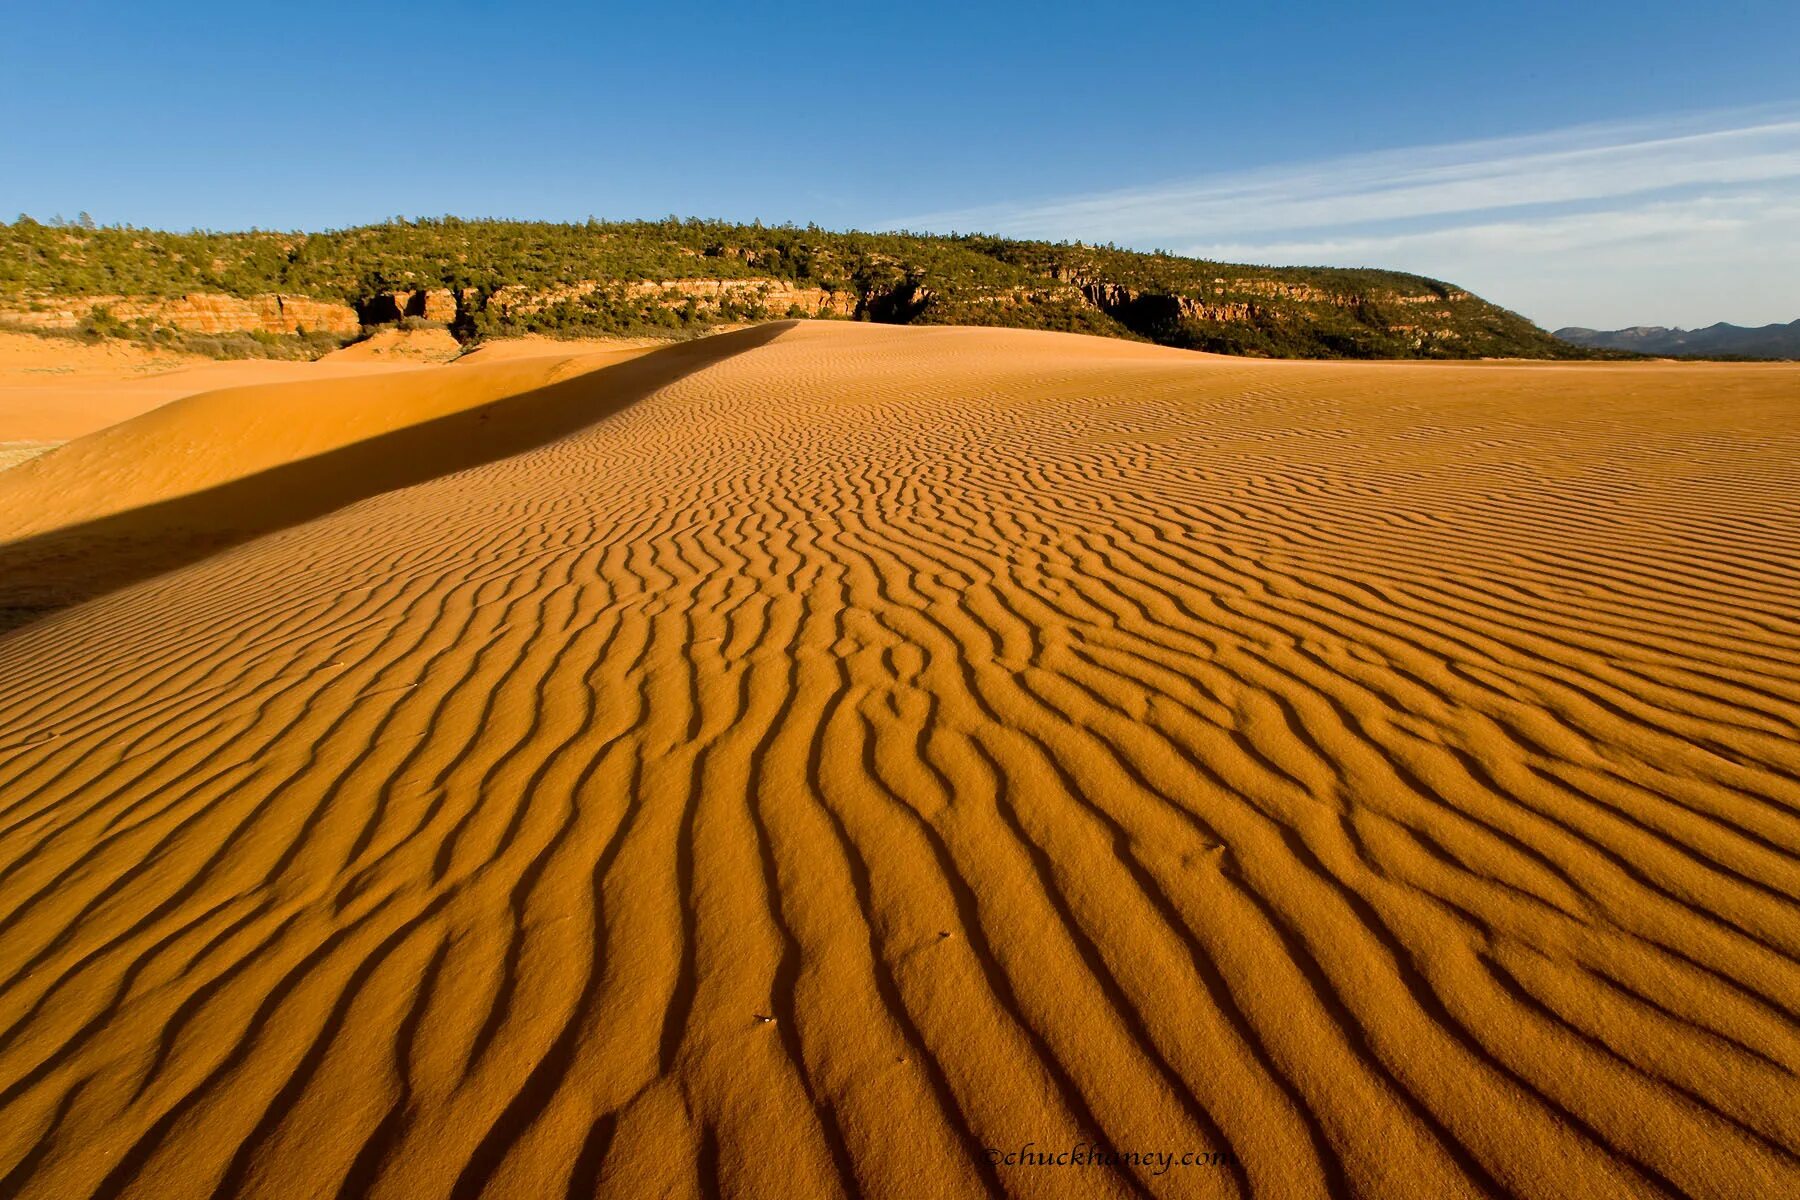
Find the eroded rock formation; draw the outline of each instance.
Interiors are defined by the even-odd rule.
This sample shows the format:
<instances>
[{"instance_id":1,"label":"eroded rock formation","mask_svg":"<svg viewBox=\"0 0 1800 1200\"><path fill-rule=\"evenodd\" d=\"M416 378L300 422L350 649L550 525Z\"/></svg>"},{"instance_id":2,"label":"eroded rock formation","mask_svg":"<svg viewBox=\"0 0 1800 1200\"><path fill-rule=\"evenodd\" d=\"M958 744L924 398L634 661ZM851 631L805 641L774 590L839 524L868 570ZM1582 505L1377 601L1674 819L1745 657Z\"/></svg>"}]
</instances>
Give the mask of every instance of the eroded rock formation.
<instances>
[{"instance_id":1,"label":"eroded rock formation","mask_svg":"<svg viewBox=\"0 0 1800 1200\"><path fill-rule=\"evenodd\" d=\"M274 293L240 297L216 293L194 293L174 298L113 295L59 297L0 311L0 319L15 324L46 329L73 328L101 309L121 322L132 323L141 320L194 333L267 332L281 334L318 331L349 334L361 328L357 312L350 305Z\"/></svg>"}]
</instances>

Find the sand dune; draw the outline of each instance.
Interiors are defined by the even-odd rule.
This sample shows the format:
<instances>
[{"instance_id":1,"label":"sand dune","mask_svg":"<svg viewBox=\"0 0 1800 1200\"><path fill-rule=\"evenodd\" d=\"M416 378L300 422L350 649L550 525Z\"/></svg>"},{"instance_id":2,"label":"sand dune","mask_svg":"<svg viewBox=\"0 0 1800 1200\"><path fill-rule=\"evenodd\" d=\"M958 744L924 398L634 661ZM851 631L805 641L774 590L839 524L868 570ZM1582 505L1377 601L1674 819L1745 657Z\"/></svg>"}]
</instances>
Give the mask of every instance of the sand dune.
<instances>
[{"instance_id":1,"label":"sand dune","mask_svg":"<svg viewBox=\"0 0 1800 1200\"><path fill-rule=\"evenodd\" d=\"M260 534L342 507L356 499L514 453L591 422L674 376L701 351L677 349L631 369L644 348L506 357L449 369L327 376L304 383L228 388L179 399L0 475L0 627L200 558ZM575 388L564 382L601 367L613 368L606 388Z\"/></svg>"},{"instance_id":2,"label":"sand dune","mask_svg":"<svg viewBox=\"0 0 1800 1200\"><path fill-rule=\"evenodd\" d=\"M340 351L314 362L251 359L222 361L117 342L86 343L0 331L0 441L27 438L63 441L110 426L178 398L231 387L337 378L404 369L411 364L391 364L366 355L360 357Z\"/></svg>"},{"instance_id":3,"label":"sand dune","mask_svg":"<svg viewBox=\"0 0 1800 1200\"><path fill-rule=\"evenodd\" d=\"M1800 1179L1800 817L1800 373L1776 366L1256 363L1055 334L796 323L632 355L508 359L182 400L0 476L0 598L18 625L0 640L0 1195L33 1197L1258 1196L1778 1196ZM1098 1144L1210 1164L1028 1165L1017 1158Z\"/></svg>"},{"instance_id":4,"label":"sand dune","mask_svg":"<svg viewBox=\"0 0 1800 1200\"><path fill-rule=\"evenodd\" d=\"M283 382L314 381L405 369L380 356L329 356L318 362L255 360L220 361L114 341L91 343L0 331L0 470L26 460L63 443L125 421L180 398L220 389Z\"/></svg>"}]
</instances>

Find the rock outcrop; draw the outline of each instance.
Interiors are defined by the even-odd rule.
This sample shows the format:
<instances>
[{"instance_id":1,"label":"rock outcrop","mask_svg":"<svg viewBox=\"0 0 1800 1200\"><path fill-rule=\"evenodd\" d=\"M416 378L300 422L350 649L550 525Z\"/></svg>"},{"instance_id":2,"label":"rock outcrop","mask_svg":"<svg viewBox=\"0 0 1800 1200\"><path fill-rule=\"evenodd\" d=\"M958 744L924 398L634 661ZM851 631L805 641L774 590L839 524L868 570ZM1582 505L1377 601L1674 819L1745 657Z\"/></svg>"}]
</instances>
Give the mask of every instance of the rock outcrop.
<instances>
[{"instance_id":1,"label":"rock outcrop","mask_svg":"<svg viewBox=\"0 0 1800 1200\"><path fill-rule=\"evenodd\" d=\"M311 332L353 333L362 325L355 310L347 305L305 297L267 293L242 298L216 293L194 293L176 298L138 297L115 295L60 297L39 301L22 308L0 310L0 319L18 325L48 329L73 328L100 310L127 324L143 320L193 333L265 332L280 334Z\"/></svg>"},{"instance_id":2,"label":"rock outcrop","mask_svg":"<svg viewBox=\"0 0 1800 1200\"><path fill-rule=\"evenodd\" d=\"M1166 308L1176 319L1223 322L1249 320L1252 310L1249 302L1211 303L1189 295L1144 292L1111 282L1092 282L1081 285L1080 291L1087 301L1103 312L1116 316L1151 307Z\"/></svg>"},{"instance_id":3,"label":"rock outcrop","mask_svg":"<svg viewBox=\"0 0 1800 1200\"><path fill-rule=\"evenodd\" d=\"M619 282L586 280L562 287L541 290L517 284L501 288L488 297L487 306L498 315L507 316L539 312L561 301L576 300L604 290L634 300L649 300L671 309L681 309L692 299L698 314L709 318L728 308L750 316L783 317L796 311L808 317L848 317L856 315L861 298L852 292L800 287L773 277L748 277Z\"/></svg>"}]
</instances>

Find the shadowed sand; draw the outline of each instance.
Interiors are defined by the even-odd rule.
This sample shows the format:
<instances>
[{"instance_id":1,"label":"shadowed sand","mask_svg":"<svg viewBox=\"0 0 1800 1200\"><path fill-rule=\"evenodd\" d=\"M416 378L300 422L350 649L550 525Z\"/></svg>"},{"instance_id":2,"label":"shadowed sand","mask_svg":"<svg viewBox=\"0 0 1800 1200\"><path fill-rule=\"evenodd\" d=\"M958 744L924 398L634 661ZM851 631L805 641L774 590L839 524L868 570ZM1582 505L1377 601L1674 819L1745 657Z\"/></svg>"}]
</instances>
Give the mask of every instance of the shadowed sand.
<instances>
[{"instance_id":1,"label":"shadowed sand","mask_svg":"<svg viewBox=\"0 0 1800 1200\"><path fill-rule=\"evenodd\" d=\"M0 630L131 581L169 570L261 534L332 511L356 500L513 454L590 424L719 355L766 341L779 327L767 326L647 354L645 347L496 359L458 368L214 391L173 402L0 476L0 583ZM601 369L604 379L579 378Z\"/></svg>"},{"instance_id":2,"label":"shadowed sand","mask_svg":"<svg viewBox=\"0 0 1800 1200\"><path fill-rule=\"evenodd\" d=\"M1067 335L792 323L650 352L513 358L183 400L0 475L0 587L25 623L0 639L0 1195L33 1197L1252 1196L1776 1196L1795 1182L1800 1148L1800 864L1800 372L1779 366L1252 363ZM1024 1167L989 1156L1090 1145L1222 1156L1222 1166Z\"/></svg>"}]
</instances>

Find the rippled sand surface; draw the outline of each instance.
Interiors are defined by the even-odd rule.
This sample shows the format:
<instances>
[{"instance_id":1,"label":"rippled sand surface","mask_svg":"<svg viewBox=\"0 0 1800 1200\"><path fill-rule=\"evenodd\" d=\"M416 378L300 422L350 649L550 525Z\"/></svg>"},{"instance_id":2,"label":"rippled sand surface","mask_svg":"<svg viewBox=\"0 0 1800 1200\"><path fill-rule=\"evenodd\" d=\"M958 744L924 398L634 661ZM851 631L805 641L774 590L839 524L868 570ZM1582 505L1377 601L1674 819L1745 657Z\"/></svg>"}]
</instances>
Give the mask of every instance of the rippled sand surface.
<instances>
[{"instance_id":1,"label":"rippled sand surface","mask_svg":"<svg viewBox=\"0 0 1800 1200\"><path fill-rule=\"evenodd\" d=\"M657 350L507 359L185 398L0 474L0 1014L0 1195L30 1197L426 1197L1781 1196L1800 1180L1800 816L1800 371L1766 366L1265 363L1043 333L797 323ZM1085 1144L1205 1163L1036 1164Z\"/></svg>"}]
</instances>

